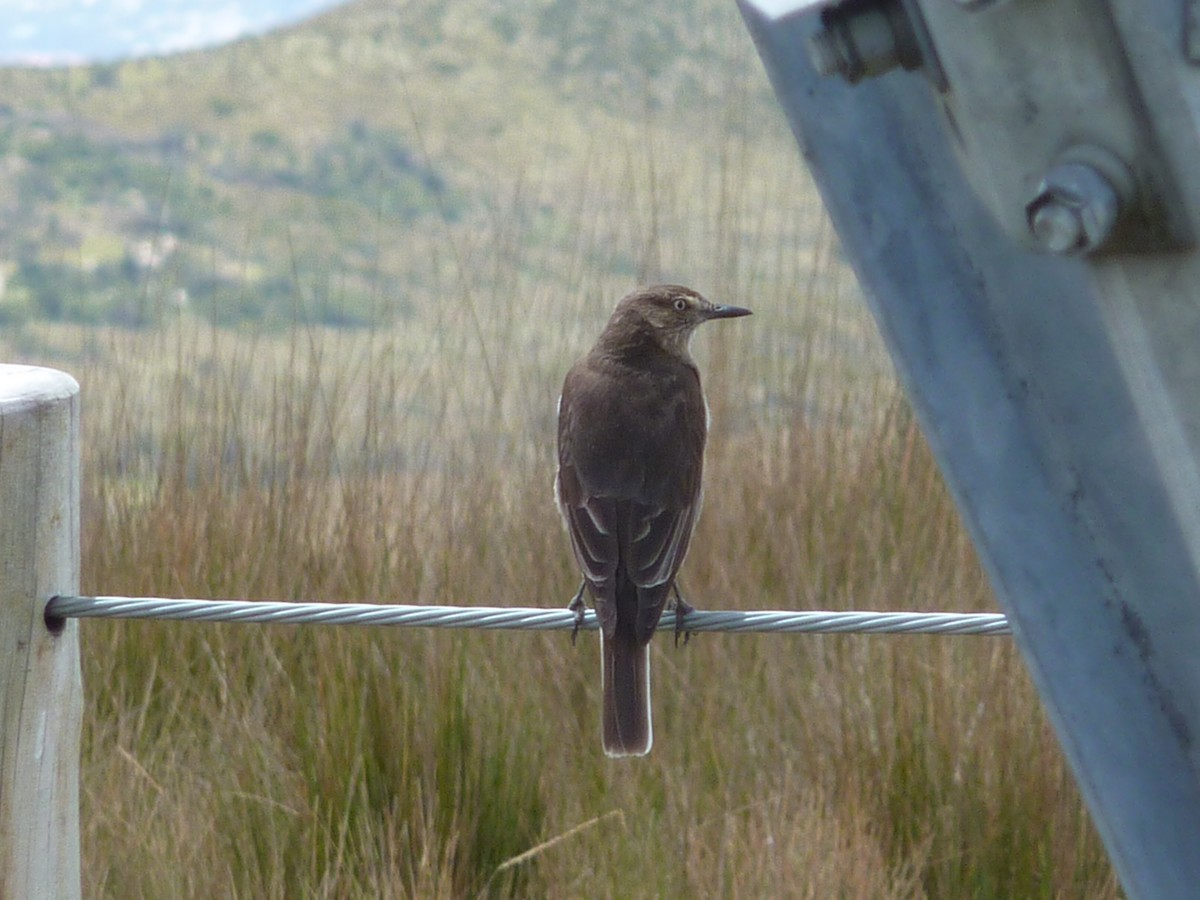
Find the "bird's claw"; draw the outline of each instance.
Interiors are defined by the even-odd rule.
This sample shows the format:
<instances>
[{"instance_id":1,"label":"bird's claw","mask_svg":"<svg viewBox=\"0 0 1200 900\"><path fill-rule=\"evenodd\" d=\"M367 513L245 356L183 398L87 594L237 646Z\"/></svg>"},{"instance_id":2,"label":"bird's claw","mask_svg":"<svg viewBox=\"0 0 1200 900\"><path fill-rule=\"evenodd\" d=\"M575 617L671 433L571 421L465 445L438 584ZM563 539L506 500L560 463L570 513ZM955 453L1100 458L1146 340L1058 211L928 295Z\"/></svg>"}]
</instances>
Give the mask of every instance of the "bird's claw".
<instances>
[{"instance_id":1,"label":"bird's claw","mask_svg":"<svg viewBox=\"0 0 1200 900\"><path fill-rule=\"evenodd\" d=\"M573 646L575 645L578 633L583 623L586 609L586 605L583 598L586 582L581 582L579 589L568 605L568 609L574 614L574 625L571 634L571 641Z\"/></svg>"},{"instance_id":2,"label":"bird's claw","mask_svg":"<svg viewBox=\"0 0 1200 900\"><path fill-rule=\"evenodd\" d=\"M675 646L679 646L680 635L683 634L683 646L687 646L692 633L684 628L685 616L695 611L694 607L683 599L677 585L673 585L674 600L672 605L675 613L675 632L674 636Z\"/></svg>"}]
</instances>

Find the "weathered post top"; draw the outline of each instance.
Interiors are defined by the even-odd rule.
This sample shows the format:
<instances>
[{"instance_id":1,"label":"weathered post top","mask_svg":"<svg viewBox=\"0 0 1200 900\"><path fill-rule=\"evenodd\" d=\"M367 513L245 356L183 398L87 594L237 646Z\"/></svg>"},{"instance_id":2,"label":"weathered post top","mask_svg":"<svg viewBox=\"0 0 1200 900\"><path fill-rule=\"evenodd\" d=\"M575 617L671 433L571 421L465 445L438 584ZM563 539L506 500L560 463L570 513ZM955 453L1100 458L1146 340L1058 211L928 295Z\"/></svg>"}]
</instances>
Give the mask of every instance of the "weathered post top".
<instances>
[{"instance_id":1,"label":"weathered post top","mask_svg":"<svg viewBox=\"0 0 1200 900\"><path fill-rule=\"evenodd\" d=\"M73 377L57 370L19 365L0 365L0 897L79 897L81 890L79 848L79 761L82 702L77 623L65 622L51 630L44 619L44 608L51 595L77 592L79 579L79 386Z\"/></svg>"},{"instance_id":2,"label":"weathered post top","mask_svg":"<svg viewBox=\"0 0 1200 900\"><path fill-rule=\"evenodd\" d=\"M7 417L23 413L31 407L51 405L75 396L79 391L79 385L73 377L62 371L43 367L24 365L0 364L0 415Z\"/></svg>"}]
</instances>

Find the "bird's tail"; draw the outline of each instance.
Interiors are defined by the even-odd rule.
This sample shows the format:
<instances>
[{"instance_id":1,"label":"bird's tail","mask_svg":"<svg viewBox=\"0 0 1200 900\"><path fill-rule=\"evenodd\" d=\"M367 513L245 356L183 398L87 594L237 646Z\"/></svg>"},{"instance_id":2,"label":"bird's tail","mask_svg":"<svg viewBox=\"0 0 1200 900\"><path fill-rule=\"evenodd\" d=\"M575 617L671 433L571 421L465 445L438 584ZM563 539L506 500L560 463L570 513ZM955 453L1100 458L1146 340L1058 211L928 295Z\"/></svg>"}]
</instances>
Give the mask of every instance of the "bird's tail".
<instances>
[{"instance_id":1,"label":"bird's tail","mask_svg":"<svg viewBox=\"0 0 1200 900\"><path fill-rule=\"evenodd\" d=\"M602 680L603 684L603 720L602 735L604 752L610 757L637 756L648 754L652 744L649 655L649 645L638 641L632 632L618 627L610 639L601 631Z\"/></svg>"}]
</instances>

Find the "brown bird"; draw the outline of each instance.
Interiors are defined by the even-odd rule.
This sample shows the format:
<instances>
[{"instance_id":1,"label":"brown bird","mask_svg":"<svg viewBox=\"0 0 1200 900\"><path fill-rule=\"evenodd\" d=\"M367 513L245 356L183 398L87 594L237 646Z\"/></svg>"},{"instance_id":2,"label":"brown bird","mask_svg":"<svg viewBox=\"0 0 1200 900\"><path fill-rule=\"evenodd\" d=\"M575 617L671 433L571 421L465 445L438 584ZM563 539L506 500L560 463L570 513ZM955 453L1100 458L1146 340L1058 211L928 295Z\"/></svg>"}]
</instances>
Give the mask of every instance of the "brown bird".
<instances>
[{"instance_id":1,"label":"brown bird","mask_svg":"<svg viewBox=\"0 0 1200 900\"><path fill-rule=\"evenodd\" d=\"M584 588L591 594L601 630L603 699L603 747L608 756L644 755L652 745L648 645L673 589L680 621L688 610L674 582L686 554L701 503L703 461L709 414L689 344L694 328L708 320L749 315L748 309L711 303L695 291L679 285L658 285L637 290L622 298L594 347L568 370L559 401L556 495L584 581L570 606L582 622Z\"/></svg>"}]
</instances>

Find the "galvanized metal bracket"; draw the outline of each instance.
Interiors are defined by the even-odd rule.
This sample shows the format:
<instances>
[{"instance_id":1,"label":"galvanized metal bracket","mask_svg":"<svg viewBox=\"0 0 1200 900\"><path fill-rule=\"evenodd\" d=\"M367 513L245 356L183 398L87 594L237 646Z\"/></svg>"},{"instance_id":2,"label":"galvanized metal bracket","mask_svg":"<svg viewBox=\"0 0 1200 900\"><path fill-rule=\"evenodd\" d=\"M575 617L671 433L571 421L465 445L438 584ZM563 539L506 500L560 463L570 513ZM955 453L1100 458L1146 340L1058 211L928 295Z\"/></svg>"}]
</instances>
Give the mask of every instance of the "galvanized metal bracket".
<instances>
[{"instance_id":1,"label":"galvanized metal bracket","mask_svg":"<svg viewBox=\"0 0 1200 900\"><path fill-rule=\"evenodd\" d=\"M1085 0L848 0L820 4L821 28L810 37L809 52L817 72L840 75L853 84L899 67L922 71L936 91L943 117L964 172L1005 233L1030 249L1061 254L1143 252L1191 246L1195 231L1183 193L1160 144L1163 139L1182 142L1176 153L1195 160L1200 149L1195 133L1170 129L1162 136L1129 61L1127 49L1107 7Z\"/></svg>"},{"instance_id":2,"label":"galvanized metal bracket","mask_svg":"<svg viewBox=\"0 0 1200 900\"><path fill-rule=\"evenodd\" d=\"M1200 880L1200 364L1200 164L1200 43L1193 0L880 0L879 4L741 0L745 20L966 524L1129 897L1193 898Z\"/></svg>"}]
</instances>

